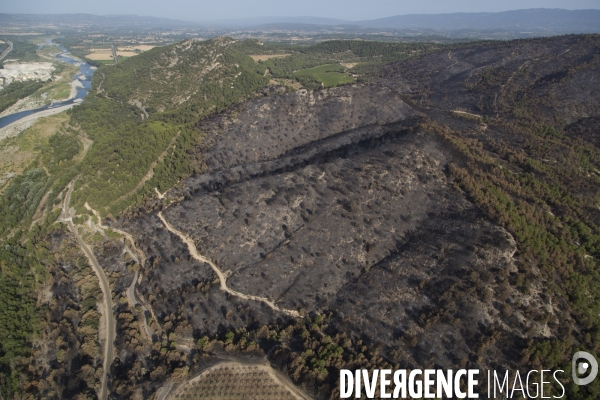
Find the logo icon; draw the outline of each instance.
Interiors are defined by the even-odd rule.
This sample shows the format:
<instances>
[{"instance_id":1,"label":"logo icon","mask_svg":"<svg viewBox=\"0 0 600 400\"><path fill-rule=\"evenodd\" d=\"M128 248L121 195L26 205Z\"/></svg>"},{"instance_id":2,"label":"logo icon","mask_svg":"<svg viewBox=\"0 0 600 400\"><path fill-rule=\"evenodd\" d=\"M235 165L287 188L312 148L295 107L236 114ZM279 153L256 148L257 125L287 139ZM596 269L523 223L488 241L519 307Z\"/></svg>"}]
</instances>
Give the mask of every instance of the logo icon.
<instances>
[{"instance_id":1,"label":"logo icon","mask_svg":"<svg viewBox=\"0 0 600 400\"><path fill-rule=\"evenodd\" d=\"M596 377L598 373L598 364L594 356L588 353L583 351L579 351L574 354L572 360L572 375L574 383L582 386L587 385L593 381ZM589 375L584 378L579 377L589 372Z\"/></svg>"}]
</instances>

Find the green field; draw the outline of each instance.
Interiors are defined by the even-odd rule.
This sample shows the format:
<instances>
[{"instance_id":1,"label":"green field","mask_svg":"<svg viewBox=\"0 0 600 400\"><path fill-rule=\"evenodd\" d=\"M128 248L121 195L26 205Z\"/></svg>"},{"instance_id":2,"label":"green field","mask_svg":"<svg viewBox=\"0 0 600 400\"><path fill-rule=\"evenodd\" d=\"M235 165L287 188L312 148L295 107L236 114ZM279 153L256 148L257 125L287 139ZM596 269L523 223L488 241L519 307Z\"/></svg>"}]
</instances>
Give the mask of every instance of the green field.
<instances>
[{"instance_id":1,"label":"green field","mask_svg":"<svg viewBox=\"0 0 600 400\"><path fill-rule=\"evenodd\" d=\"M351 84L355 82L354 78L345 72L346 68L338 64L328 64L315 67L299 70L295 72L295 75L300 76L312 75L323 84L324 87L333 87L345 84Z\"/></svg>"}]
</instances>

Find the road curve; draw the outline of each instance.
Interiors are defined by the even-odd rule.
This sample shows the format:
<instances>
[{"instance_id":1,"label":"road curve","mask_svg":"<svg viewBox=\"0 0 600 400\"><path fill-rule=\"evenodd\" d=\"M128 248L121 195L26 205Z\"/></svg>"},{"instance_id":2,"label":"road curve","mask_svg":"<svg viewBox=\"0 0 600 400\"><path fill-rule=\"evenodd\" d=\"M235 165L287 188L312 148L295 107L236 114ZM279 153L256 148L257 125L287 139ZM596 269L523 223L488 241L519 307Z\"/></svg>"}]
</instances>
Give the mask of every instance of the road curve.
<instances>
[{"instance_id":1,"label":"road curve","mask_svg":"<svg viewBox=\"0 0 600 400\"><path fill-rule=\"evenodd\" d=\"M145 265L146 258L144 253L136 247L133 237L128 233L119 229L102 225L102 219L99 213L86 202L83 206L97 217L97 224L101 229L106 230L110 229L124 236L129 242L135 253L139 255L139 259L130 251L125 242L125 248L140 267ZM158 325L158 320L151 306L147 305L141 296L137 295L139 302L136 298L136 292L135 287L138 277L138 271L136 271L135 276L127 291L128 300L133 308L137 302L141 305L144 312L149 311L153 319ZM152 340L152 334L148 326L146 318L143 321L145 331L149 339Z\"/></svg>"},{"instance_id":2,"label":"road curve","mask_svg":"<svg viewBox=\"0 0 600 400\"><path fill-rule=\"evenodd\" d=\"M116 335L115 321L113 311L112 297L109 282L104 272L92 251L80 236L72 221L72 216L69 207L71 194L74 188L75 180L69 184L69 187L63 203L63 210L59 222L66 222L70 231L74 234L80 247L86 256L99 280L104 299L104 313L106 330L105 335L106 339L104 355L103 372L101 383L101 387L98 399L107 400L108 396L107 381L109 369L113 362L114 346L114 342Z\"/></svg>"},{"instance_id":3,"label":"road curve","mask_svg":"<svg viewBox=\"0 0 600 400\"><path fill-rule=\"evenodd\" d=\"M7 50L6 48L0 55L0 60L4 59L9 52L12 51L13 47L13 43L7 40L6 41L7 45L8 44Z\"/></svg>"},{"instance_id":4,"label":"road curve","mask_svg":"<svg viewBox=\"0 0 600 400\"><path fill-rule=\"evenodd\" d=\"M114 61L115 66L117 63L118 65L118 58L116 49L116 45L112 45L111 48Z\"/></svg>"},{"instance_id":5,"label":"road curve","mask_svg":"<svg viewBox=\"0 0 600 400\"><path fill-rule=\"evenodd\" d=\"M146 314L147 309L144 305L137 301L135 292L135 288L139 275L139 271L136 271L133 278L132 282L126 291L128 302L132 310L133 310L138 303L141 306L143 314L142 324L144 332L151 343L153 340L153 335L149 327L147 322L145 312Z\"/></svg>"},{"instance_id":6,"label":"road curve","mask_svg":"<svg viewBox=\"0 0 600 400\"><path fill-rule=\"evenodd\" d=\"M226 281L226 277L220 269L209 259L199 254L195 245L191 238L172 227L168 221L164 217L159 211L158 216L161 220L167 229L169 231L180 237L180 238L187 246L192 257L201 262L209 264L218 277L220 282L220 289L230 294L247 300L251 300L261 302L267 305L275 311L281 312L294 317L300 317L299 313L295 310L291 310L283 309L277 306L271 301L266 298L251 295L247 295L228 288Z\"/></svg>"}]
</instances>

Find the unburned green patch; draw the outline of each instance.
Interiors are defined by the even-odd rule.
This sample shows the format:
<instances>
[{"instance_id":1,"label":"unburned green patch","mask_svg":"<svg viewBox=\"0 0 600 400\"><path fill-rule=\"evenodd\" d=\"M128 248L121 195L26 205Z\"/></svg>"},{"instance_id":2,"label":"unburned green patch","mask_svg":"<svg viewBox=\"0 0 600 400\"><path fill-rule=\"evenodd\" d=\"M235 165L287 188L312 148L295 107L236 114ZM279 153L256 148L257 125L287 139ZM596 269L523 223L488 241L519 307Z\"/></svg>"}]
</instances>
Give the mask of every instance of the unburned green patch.
<instances>
[{"instance_id":1,"label":"unburned green patch","mask_svg":"<svg viewBox=\"0 0 600 400\"><path fill-rule=\"evenodd\" d=\"M307 79L313 77L325 87L333 87L346 84L351 84L355 82L354 78L345 72L347 67L337 64L327 64L319 66L300 70L295 72L295 75L300 82L304 84Z\"/></svg>"}]
</instances>

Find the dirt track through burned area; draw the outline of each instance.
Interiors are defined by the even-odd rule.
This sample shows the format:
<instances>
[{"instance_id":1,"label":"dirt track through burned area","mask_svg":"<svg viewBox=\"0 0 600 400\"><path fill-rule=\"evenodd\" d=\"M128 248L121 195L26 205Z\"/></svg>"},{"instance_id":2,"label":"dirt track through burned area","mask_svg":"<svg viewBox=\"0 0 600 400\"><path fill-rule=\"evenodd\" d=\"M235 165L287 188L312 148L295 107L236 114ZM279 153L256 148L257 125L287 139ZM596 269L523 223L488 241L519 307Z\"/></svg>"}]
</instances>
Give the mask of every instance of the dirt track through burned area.
<instances>
[{"instance_id":1,"label":"dirt track through burned area","mask_svg":"<svg viewBox=\"0 0 600 400\"><path fill-rule=\"evenodd\" d=\"M59 221L67 224L69 229L73 234L99 280L99 285L102 291L104 300L103 304L104 312L102 313L106 320L105 327L106 328L105 337L103 371L100 390L98 397L102 400L106 400L108 396L107 381L109 368L112 364L114 351L114 343L116 335L116 324L113 312L112 297L109 282L103 270L89 246L82 239L72 221L72 216L69 207L70 197L75 185L75 180L69 184L63 205L62 215Z\"/></svg>"},{"instance_id":2,"label":"dirt track through burned area","mask_svg":"<svg viewBox=\"0 0 600 400\"><path fill-rule=\"evenodd\" d=\"M271 301L266 298L251 295L247 295L233 290L228 287L226 281L226 277L220 269L209 259L199 254L195 245L192 239L183 233L177 230L173 227L170 224L164 217L160 211L158 215L168 231L178 236L187 246L191 256L195 259L203 263L209 264L218 277L220 282L220 289L230 294L247 300L251 300L261 302L267 305L275 311L282 312L293 317L299 317L299 313L295 310L291 310L283 309L277 306Z\"/></svg>"}]
</instances>

